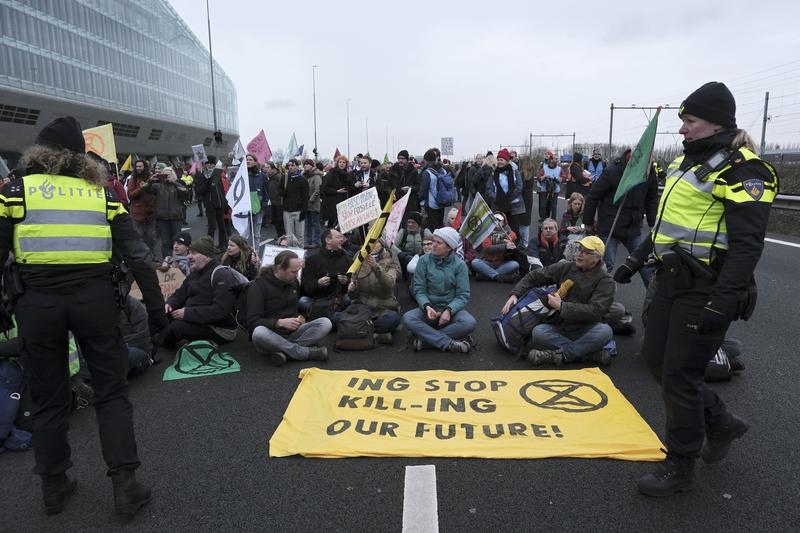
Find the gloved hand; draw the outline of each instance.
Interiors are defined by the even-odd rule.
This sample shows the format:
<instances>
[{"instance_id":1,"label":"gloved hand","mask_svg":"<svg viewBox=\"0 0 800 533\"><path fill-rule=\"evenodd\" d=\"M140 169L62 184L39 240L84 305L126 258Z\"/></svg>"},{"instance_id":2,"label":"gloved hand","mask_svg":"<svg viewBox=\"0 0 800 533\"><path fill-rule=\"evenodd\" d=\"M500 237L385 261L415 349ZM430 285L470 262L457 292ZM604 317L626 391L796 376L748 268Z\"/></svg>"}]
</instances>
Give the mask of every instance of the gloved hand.
<instances>
[{"instance_id":1,"label":"gloved hand","mask_svg":"<svg viewBox=\"0 0 800 533\"><path fill-rule=\"evenodd\" d=\"M701 311L698 317L697 329L700 334L722 331L726 329L730 321L726 312L715 307L713 302L709 301Z\"/></svg>"},{"instance_id":2,"label":"gloved hand","mask_svg":"<svg viewBox=\"0 0 800 533\"><path fill-rule=\"evenodd\" d=\"M641 263L630 257L626 259L623 265L617 268L613 275L613 279L618 283L625 284L630 282L633 276L641 267Z\"/></svg>"},{"instance_id":3,"label":"gloved hand","mask_svg":"<svg viewBox=\"0 0 800 533\"><path fill-rule=\"evenodd\" d=\"M148 324L151 336L155 337L164 329L168 326L169 322L165 313L163 310L158 310L148 311Z\"/></svg>"}]
</instances>

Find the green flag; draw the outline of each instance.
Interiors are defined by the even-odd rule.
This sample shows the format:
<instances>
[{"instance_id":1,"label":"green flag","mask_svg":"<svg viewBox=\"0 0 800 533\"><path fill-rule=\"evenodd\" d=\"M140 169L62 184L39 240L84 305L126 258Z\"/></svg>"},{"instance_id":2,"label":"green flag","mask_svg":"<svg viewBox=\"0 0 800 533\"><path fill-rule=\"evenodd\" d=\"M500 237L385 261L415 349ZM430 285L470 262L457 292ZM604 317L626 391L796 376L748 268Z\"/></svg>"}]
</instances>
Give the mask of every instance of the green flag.
<instances>
[{"instance_id":1,"label":"green flag","mask_svg":"<svg viewBox=\"0 0 800 533\"><path fill-rule=\"evenodd\" d=\"M287 148L286 157L289 158L294 158L298 147L295 134L294 132L290 140L289 147Z\"/></svg>"},{"instance_id":2,"label":"green flag","mask_svg":"<svg viewBox=\"0 0 800 533\"><path fill-rule=\"evenodd\" d=\"M645 130L632 154L631 158L625 169L616 191L613 201L615 204L631 189L646 182L651 166L651 158L656 134L658 119L661 109L659 105L654 116Z\"/></svg>"},{"instance_id":3,"label":"green flag","mask_svg":"<svg viewBox=\"0 0 800 533\"><path fill-rule=\"evenodd\" d=\"M221 352L215 343L203 340L198 340L187 343L177 351L174 363L166 368L162 380L166 381L220 374L240 371L240 365L229 353Z\"/></svg>"},{"instance_id":4,"label":"green flag","mask_svg":"<svg viewBox=\"0 0 800 533\"><path fill-rule=\"evenodd\" d=\"M469 240L472 245L477 248L487 236L491 233L495 226L495 220L491 209L482 197L480 193L477 193L472 205L464 217L459 232L465 239Z\"/></svg>"},{"instance_id":5,"label":"green flag","mask_svg":"<svg viewBox=\"0 0 800 533\"><path fill-rule=\"evenodd\" d=\"M388 153L385 153L383 160L383 164L391 163L388 157Z\"/></svg>"}]
</instances>

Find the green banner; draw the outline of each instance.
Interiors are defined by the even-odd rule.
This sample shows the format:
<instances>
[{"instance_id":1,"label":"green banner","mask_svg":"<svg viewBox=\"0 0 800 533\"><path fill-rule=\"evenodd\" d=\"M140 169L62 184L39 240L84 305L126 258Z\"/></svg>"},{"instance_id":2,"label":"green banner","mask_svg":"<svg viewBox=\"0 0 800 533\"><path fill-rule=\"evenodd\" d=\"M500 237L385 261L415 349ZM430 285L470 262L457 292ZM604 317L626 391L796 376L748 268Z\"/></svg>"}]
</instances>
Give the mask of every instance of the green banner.
<instances>
[{"instance_id":1,"label":"green banner","mask_svg":"<svg viewBox=\"0 0 800 533\"><path fill-rule=\"evenodd\" d=\"M616 191L613 202L615 204L631 189L646 182L650 170L652 150L653 150L657 127L658 119L661 108L659 107L640 139L625 169L622 177Z\"/></svg>"},{"instance_id":2,"label":"green banner","mask_svg":"<svg viewBox=\"0 0 800 533\"><path fill-rule=\"evenodd\" d=\"M162 381L167 381L236 372L240 372L240 365L229 353L221 352L214 342L200 340L187 343L177 351L174 363L165 369Z\"/></svg>"}]
</instances>

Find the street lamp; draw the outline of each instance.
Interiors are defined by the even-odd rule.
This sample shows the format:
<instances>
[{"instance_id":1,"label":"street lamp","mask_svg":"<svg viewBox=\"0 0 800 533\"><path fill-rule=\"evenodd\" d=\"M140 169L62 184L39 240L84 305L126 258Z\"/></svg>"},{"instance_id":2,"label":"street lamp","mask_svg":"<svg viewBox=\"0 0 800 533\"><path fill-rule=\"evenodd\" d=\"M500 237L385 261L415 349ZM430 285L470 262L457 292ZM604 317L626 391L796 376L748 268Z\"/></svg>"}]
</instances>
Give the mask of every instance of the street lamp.
<instances>
[{"instance_id":1,"label":"street lamp","mask_svg":"<svg viewBox=\"0 0 800 533\"><path fill-rule=\"evenodd\" d=\"M221 144L223 140L221 131L219 130L217 120L215 94L215 86L214 69L211 36L210 15L209 4L208 0L206 0L209 47L210 68L211 80L212 104L213 123L214 131L213 136L216 143Z\"/></svg>"},{"instance_id":2,"label":"street lamp","mask_svg":"<svg viewBox=\"0 0 800 533\"><path fill-rule=\"evenodd\" d=\"M346 100L347 110L347 153L348 161L350 158L350 122L349 109L349 105L351 98L348 97Z\"/></svg>"},{"instance_id":3,"label":"street lamp","mask_svg":"<svg viewBox=\"0 0 800 533\"><path fill-rule=\"evenodd\" d=\"M315 160L316 161L318 156L317 143L317 122L316 107L315 74L315 69L320 67L317 65L312 65L312 76L313 98L313 103L314 125L314 147L313 151Z\"/></svg>"}]
</instances>

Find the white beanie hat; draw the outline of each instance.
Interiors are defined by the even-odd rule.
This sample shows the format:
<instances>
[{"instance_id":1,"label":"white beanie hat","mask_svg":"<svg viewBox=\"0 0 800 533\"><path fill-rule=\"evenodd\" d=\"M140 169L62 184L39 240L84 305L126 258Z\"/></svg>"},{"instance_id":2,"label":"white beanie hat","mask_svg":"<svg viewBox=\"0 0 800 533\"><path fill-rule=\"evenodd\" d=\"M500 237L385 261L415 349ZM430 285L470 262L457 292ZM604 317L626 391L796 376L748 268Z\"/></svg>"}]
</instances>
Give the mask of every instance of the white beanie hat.
<instances>
[{"instance_id":1,"label":"white beanie hat","mask_svg":"<svg viewBox=\"0 0 800 533\"><path fill-rule=\"evenodd\" d=\"M454 228L450 227L442 227L434 231L434 236L438 237L448 245L452 250L456 250L461 242L460 234Z\"/></svg>"}]
</instances>

